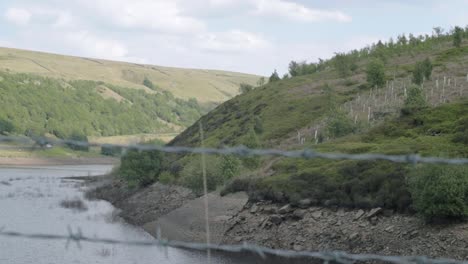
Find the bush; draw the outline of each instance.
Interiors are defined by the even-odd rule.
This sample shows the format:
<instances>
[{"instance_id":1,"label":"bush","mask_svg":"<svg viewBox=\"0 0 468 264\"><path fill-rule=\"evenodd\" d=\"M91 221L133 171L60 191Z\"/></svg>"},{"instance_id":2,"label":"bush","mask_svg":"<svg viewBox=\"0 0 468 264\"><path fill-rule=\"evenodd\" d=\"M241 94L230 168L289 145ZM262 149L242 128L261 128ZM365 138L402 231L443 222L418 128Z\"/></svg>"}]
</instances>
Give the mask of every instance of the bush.
<instances>
[{"instance_id":1,"label":"bush","mask_svg":"<svg viewBox=\"0 0 468 264\"><path fill-rule=\"evenodd\" d=\"M162 168L163 156L161 152L157 151L145 151L129 150L121 159L121 163L120 168L118 172L119 176L127 182L130 187L142 186L146 186L155 182L158 178Z\"/></svg>"},{"instance_id":2,"label":"bush","mask_svg":"<svg viewBox=\"0 0 468 264\"><path fill-rule=\"evenodd\" d=\"M188 188L189 188L197 194L201 195L203 192L203 173L201 165L201 157L198 155L191 157L189 162L185 165L181 173L181 183ZM217 186L222 184L224 180L220 170L220 161L219 157L214 156L206 156L206 168L207 186L209 191L215 190Z\"/></svg>"},{"instance_id":3,"label":"bush","mask_svg":"<svg viewBox=\"0 0 468 264\"><path fill-rule=\"evenodd\" d=\"M163 171L159 176L159 182L163 184L173 184L175 181L175 176L169 172L167 171Z\"/></svg>"},{"instance_id":4,"label":"bush","mask_svg":"<svg viewBox=\"0 0 468 264\"><path fill-rule=\"evenodd\" d=\"M117 146L107 145L102 145L101 148L101 154L107 156L111 156L116 157L120 156L122 152L122 148Z\"/></svg>"},{"instance_id":5,"label":"bush","mask_svg":"<svg viewBox=\"0 0 468 264\"><path fill-rule=\"evenodd\" d=\"M411 195L413 200L413 205L417 212L423 216L429 221L441 219L462 219L468 216L468 169L466 166L432 165L427 165L417 168L415 168L410 176L409 182Z\"/></svg>"},{"instance_id":6,"label":"bush","mask_svg":"<svg viewBox=\"0 0 468 264\"><path fill-rule=\"evenodd\" d=\"M73 150L84 151L89 151L89 146L85 145L83 145L77 144L81 142L86 144L88 141L87 136L78 132L73 132L69 138L68 139L68 140L72 141L66 144L69 148Z\"/></svg>"},{"instance_id":7,"label":"bush","mask_svg":"<svg viewBox=\"0 0 468 264\"><path fill-rule=\"evenodd\" d=\"M341 137L356 132L357 128L356 124L342 111L337 110L339 111L333 112L331 116L327 122L327 131L330 137L335 138Z\"/></svg>"},{"instance_id":8,"label":"bush","mask_svg":"<svg viewBox=\"0 0 468 264\"><path fill-rule=\"evenodd\" d=\"M242 94L249 92L253 90L253 86L245 83L241 83L239 87L239 92Z\"/></svg>"},{"instance_id":9,"label":"bush","mask_svg":"<svg viewBox=\"0 0 468 264\"><path fill-rule=\"evenodd\" d=\"M405 101L404 105L401 111L402 115L407 115L412 114L428 107L425 97L421 88L415 85L411 85L407 90L407 97Z\"/></svg>"},{"instance_id":10,"label":"bush","mask_svg":"<svg viewBox=\"0 0 468 264\"><path fill-rule=\"evenodd\" d=\"M5 135L10 133L14 131L14 125L9 121L4 119L0 119L0 134L1 134Z\"/></svg>"},{"instance_id":11,"label":"bush","mask_svg":"<svg viewBox=\"0 0 468 264\"><path fill-rule=\"evenodd\" d=\"M385 83L385 69L384 65L382 61L378 59L373 59L367 66L366 72L367 76L367 81L371 87L377 86L378 87L383 87Z\"/></svg>"}]
</instances>

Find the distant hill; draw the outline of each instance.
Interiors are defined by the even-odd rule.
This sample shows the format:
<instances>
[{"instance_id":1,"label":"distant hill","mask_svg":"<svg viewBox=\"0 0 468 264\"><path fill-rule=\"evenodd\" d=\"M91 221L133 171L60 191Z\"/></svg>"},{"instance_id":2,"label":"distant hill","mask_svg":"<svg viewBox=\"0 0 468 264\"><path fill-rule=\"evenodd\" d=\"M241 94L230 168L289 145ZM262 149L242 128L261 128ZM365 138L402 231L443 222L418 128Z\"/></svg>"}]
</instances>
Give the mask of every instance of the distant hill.
<instances>
[{"instance_id":1,"label":"distant hill","mask_svg":"<svg viewBox=\"0 0 468 264\"><path fill-rule=\"evenodd\" d=\"M0 71L8 71L16 73L27 73L46 77L59 78L67 80L86 80L99 81L123 87L142 89L152 91L144 83L145 78L152 82L156 89L169 91L179 98L186 99L195 98L201 103L219 103L227 100L238 94L239 84L244 83L254 85L261 76L232 72L213 70L189 69L165 67L87 58L69 56L7 48L0 48Z\"/></svg>"}]
</instances>

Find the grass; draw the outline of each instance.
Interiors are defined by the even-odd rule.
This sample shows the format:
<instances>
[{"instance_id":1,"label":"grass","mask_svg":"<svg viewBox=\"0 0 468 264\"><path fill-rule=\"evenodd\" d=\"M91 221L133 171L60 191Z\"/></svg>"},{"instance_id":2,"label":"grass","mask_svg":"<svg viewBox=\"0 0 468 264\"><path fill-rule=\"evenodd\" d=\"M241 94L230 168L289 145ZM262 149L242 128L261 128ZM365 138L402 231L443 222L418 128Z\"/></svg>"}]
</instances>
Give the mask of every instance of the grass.
<instances>
[{"instance_id":1,"label":"grass","mask_svg":"<svg viewBox=\"0 0 468 264\"><path fill-rule=\"evenodd\" d=\"M151 80L158 88L172 92L176 97L184 99L195 98L201 103L222 102L238 94L239 83L246 83L255 85L260 76L240 73L212 70L206 70L175 68L93 59L68 56L7 48L0 48L0 70L7 70L18 73L29 73L43 76L69 80L87 80L100 81L119 86L143 89L149 92L154 92L142 84L145 78Z\"/></svg>"}]
</instances>

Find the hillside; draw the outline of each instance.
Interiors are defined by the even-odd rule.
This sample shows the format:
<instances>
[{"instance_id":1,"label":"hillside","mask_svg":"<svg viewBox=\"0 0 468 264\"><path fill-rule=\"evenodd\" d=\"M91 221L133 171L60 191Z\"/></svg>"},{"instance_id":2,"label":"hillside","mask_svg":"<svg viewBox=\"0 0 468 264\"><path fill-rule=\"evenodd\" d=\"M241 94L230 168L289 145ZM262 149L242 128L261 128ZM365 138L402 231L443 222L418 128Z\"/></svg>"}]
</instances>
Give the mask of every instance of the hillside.
<instances>
[{"instance_id":1,"label":"hillside","mask_svg":"<svg viewBox=\"0 0 468 264\"><path fill-rule=\"evenodd\" d=\"M240 82L255 85L260 76L239 73L213 70L205 70L174 68L112 61L68 56L7 48L0 48L0 71L9 71L15 73L26 73L41 76L69 80L84 80L99 81L122 87L141 89L151 92L149 88L142 84L146 77L159 89L173 93L176 97L184 99L195 98L201 103L219 103L231 98L237 94Z\"/></svg>"},{"instance_id":2,"label":"hillside","mask_svg":"<svg viewBox=\"0 0 468 264\"><path fill-rule=\"evenodd\" d=\"M254 148L273 148L287 150L309 148L326 152L402 154L417 153L424 156L455 157L468 157L466 136L468 108L466 98L468 94L468 44L466 40L458 47L454 47L452 33L441 36L410 37L410 42L400 36L398 42L377 43L362 49L340 54L329 60L314 64L290 64L291 76L272 82L236 97L220 105L174 139L168 145L181 146L200 146L199 121L204 126L205 145L213 147L243 145ZM319 205L366 208L378 206L404 212L413 212L417 206L415 188L408 182L412 175L428 168L387 162L308 160L264 157L260 158L232 158L209 156L207 172L210 187L224 186L223 193L243 190L248 191L252 200L268 200L297 204L302 198ZM190 155L180 155L168 157L170 162L166 169L173 175L171 179L196 190L200 188L193 175L199 173L197 156ZM382 67L384 75L380 83L374 85L367 75L375 67ZM429 61L429 78L418 76L418 70L425 61ZM463 167L448 168L441 166L429 171L449 171L459 176ZM416 100L421 106L415 107L412 100Z\"/></svg>"}]
</instances>

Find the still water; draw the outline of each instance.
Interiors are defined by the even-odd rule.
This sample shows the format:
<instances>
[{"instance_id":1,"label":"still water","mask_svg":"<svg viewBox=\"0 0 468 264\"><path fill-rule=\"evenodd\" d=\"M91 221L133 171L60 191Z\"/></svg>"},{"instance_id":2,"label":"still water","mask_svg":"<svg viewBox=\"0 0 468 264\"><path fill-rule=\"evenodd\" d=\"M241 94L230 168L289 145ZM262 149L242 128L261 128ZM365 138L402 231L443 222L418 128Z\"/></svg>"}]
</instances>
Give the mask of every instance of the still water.
<instances>
[{"instance_id":1,"label":"still water","mask_svg":"<svg viewBox=\"0 0 468 264\"><path fill-rule=\"evenodd\" d=\"M126 240L149 240L154 239L141 229L127 224L114 218L115 208L106 201L89 201L84 198L84 188L80 180L66 179L71 176L84 176L101 175L111 170L111 166L93 165L87 166L66 166L23 168L0 168L0 227L4 227L6 231L15 231L27 233L39 233L63 235L68 234L67 227L71 227L74 231L80 228L85 236ZM190 264L201 263L206 263L206 255L202 252L196 252L173 249L164 250L156 248L116 245L81 243L81 248L71 242L67 248L64 241L38 240L0 237L0 263L39 264L84 263L84 264L101 263L143 264L148 263L186 263ZM256 259L241 257L231 257L215 255L211 263L258 263ZM64 208L60 205L61 201L79 199L83 200L88 209L84 211Z\"/></svg>"}]
</instances>

